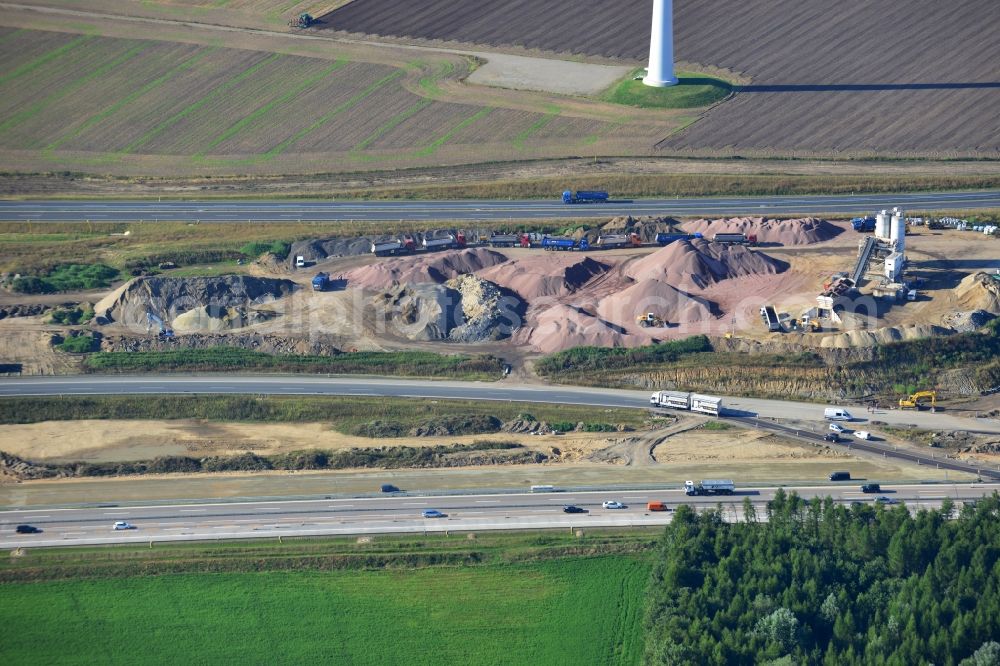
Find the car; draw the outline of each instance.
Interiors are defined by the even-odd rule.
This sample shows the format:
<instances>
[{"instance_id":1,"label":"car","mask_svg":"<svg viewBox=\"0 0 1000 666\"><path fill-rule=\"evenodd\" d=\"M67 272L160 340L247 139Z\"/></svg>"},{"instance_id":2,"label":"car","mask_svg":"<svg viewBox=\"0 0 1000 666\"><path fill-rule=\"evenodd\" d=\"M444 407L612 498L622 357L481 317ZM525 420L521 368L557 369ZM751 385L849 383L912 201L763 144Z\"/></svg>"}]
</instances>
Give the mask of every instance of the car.
<instances>
[{"instance_id":1,"label":"car","mask_svg":"<svg viewBox=\"0 0 1000 666\"><path fill-rule=\"evenodd\" d=\"M838 434L834 432L825 434L823 439L826 441L835 443L840 442L840 438Z\"/></svg>"},{"instance_id":2,"label":"car","mask_svg":"<svg viewBox=\"0 0 1000 666\"><path fill-rule=\"evenodd\" d=\"M877 493L881 492L880 484L876 483L867 483L860 487L861 492L866 493Z\"/></svg>"},{"instance_id":3,"label":"car","mask_svg":"<svg viewBox=\"0 0 1000 666\"><path fill-rule=\"evenodd\" d=\"M899 500L885 496L877 496L874 501L880 504L888 504L890 505L899 503Z\"/></svg>"},{"instance_id":4,"label":"car","mask_svg":"<svg viewBox=\"0 0 1000 666\"><path fill-rule=\"evenodd\" d=\"M851 480L850 472L844 471L837 471L830 473L829 478L830 481L840 481Z\"/></svg>"},{"instance_id":5,"label":"car","mask_svg":"<svg viewBox=\"0 0 1000 666\"><path fill-rule=\"evenodd\" d=\"M855 431L854 434L855 437L862 440L866 440L866 441L871 439L871 434L867 431L859 430L861 431Z\"/></svg>"},{"instance_id":6,"label":"car","mask_svg":"<svg viewBox=\"0 0 1000 666\"><path fill-rule=\"evenodd\" d=\"M567 505L562 507L563 513L576 514L583 513L587 513L587 509L573 505Z\"/></svg>"},{"instance_id":7,"label":"car","mask_svg":"<svg viewBox=\"0 0 1000 666\"><path fill-rule=\"evenodd\" d=\"M605 509L624 509L627 507L619 501L613 501L609 500L602 503L602 507Z\"/></svg>"},{"instance_id":8,"label":"car","mask_svg":"<svg viewBox=\"0 0 1000 666\"><path fill-rule=\"evenodd\" d=\"M422 511L422 518L443 518L447 515L438 510L432 509Z\"/></svg>"},{"instance_id":9,"label":"car","mask_svg":"<svg viewBox=\"0 0 1000 666\"><path fill-rule=\"evenodd\" d=\"M400 490L397 486L390 484L382 484L380 487L380 491L383 493L391 493L400 492Z\"/></svg>"},{"instance_id":10,"label":"car","mask_svg":"<svg viewBox=\"0 0 1000 666\"><path fill-rule=\"evenodd\" d=\"M835 433L842 434L847 430L845 428L837 423L830 423L828 427L829 430Z\"/></svg>"},{"instance_id":11,"label":"car","mask_svg":"<svg viewBox=\"0 0 1000 666\"><path fill-rule=\"evenodd\" d=\"M125 530L136 529L135 526L125 521L116 521L113 525L112 529L116 531L121 530Z\"/></svg>"},{"instance_id":12,"label":"car","mask_svg":"<svg viewBox=\"0 0 1000 666\"><path fill-rule=\"evenodd\" d=\"M17 526L15 530L17 534L33 534L42 532L42 530L32 525L23 524Z\"/></svg>"}]
</instances>

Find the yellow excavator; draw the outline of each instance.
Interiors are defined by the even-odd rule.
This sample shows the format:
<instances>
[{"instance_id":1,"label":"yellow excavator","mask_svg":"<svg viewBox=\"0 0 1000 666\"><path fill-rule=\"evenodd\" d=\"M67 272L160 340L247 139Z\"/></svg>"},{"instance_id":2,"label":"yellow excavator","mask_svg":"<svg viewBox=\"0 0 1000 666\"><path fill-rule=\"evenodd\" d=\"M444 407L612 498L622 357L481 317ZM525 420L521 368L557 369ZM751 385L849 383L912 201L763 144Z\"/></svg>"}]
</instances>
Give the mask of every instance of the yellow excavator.
<instances>
[{"instance_id":1,"label":"yellow excavator","mask_svg":"<svg viewBox=\"0 0 1000 666\"><path fill-rule=\"evenodd\" d=\"M919 391L899 400L899 407L902 409L922 409L929 401L931 413L936 411L936 391Z\"/></svg>"}]
</instances>

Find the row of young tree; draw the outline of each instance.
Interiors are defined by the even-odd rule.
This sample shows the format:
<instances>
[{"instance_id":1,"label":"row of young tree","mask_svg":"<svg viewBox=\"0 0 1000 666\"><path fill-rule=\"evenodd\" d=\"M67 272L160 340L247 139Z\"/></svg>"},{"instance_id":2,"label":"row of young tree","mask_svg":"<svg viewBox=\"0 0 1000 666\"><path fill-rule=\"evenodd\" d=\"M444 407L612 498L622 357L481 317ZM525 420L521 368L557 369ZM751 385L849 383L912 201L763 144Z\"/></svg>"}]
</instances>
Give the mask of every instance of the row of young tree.
<instances>
[{"instance_id":1,"label":"row of young tree","mask_svg":"<svg viewBox=\"0 0 1000 666\"><path fill-rule=\"evenodd\" d=\"M998 494L959 509L948 499L940 510L911 512L904 506L837 505L829 498L808 501L780 490L761 517L747 498L742 522L726 522L722 507L698 515L687 506L679 507L671 525L666 530L650 584L646 617L646 662L653 664L728 664L919 665L1000 666L1000 508Z\"/></svg>"}]
</instances>

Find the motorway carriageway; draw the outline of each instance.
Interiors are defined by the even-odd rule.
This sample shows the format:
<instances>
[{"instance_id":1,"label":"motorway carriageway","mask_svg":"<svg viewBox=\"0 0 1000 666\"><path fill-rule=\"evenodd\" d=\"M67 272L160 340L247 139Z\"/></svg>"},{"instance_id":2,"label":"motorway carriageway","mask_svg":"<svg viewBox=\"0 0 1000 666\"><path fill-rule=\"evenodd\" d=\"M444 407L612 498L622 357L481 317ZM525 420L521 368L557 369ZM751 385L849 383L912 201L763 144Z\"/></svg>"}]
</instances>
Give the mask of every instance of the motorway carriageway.
<instances>
[{"instance_id":1,"label":"motorway carriageway","mask_svg":"<svg viewBox=\"0 0 1000 666\"><path fill-rule=\"evenodd\" d=\"M343 201L248 201L226 200L192 201L0 201L0 221L57 221L154 222L158 221L215 222L382 221L503 221L519 219L598 218L627 215L718 216L726 215L831 214L868 214L876 210L898 206L908 210L950 210L1000 207L1000 190L969 192L796 196L716 197L610 201L604 204L563 204L561 200Z\"/></svg>"},{"instance_id":2,"label":"motorway carriageway","mask_svg":"<svg viewBox=\"0 0 1000 666\"><path fill-rule=\"evenodd\" d=\"M527 385L504 382L469 382L372 378L262 375L121 376L82 375L77 376L14 378L0 379L0 396L209 394L317 395L377 396L395 398L463 399L530 402L649 409L649 392L563 386ZM821 418L824 405L723 396L724 417L750 427L765 429L812 443L824 443L821 437L827 433L827 422ZM1000 480L1000 469L967 463L932 452L922 453L916 448L900 448L882 441L862 441L848 435L841 444L846 447L929 466L974 474L983 479ZM871 418L891 425L1000 434L1000 421L917 411L879 410ZM857 407L854 421L845 425L853 429L862 429L869 418ZM783 425L778 420L812 422L810 429Z\"/></svg>"},{"instance_id":3,"label":"motorway carriageway","mask_svg":"<svg viewBox=\"0 0 1000 666\"><path fill-rule=\"evenodd\" d=\"M704 509L721 504L728 520L741 520L743 498L749 498L762 517L765 503L773 498L776 488L738 488L733 496L686 497L682 489L657 490L519 493L433 496L394 494L390 496L220 503L191 503L171 505L20 509L0 512L0 548L233 539L433 532L608 527L654 526L669 523L673 510L681 503ZM881 495L906 504L911 510L939 507L945 497L961 503L1000 491L999 484L885 485L880 494L863 494L858 486L865 481L858 479L842 484L793 488L803 498L832 496L836 502L872 502ZM44 530L39 534L15 534L16 524L29 524ZM671 511L653 512L646 510L648 501L664 501ZM601 503L606 499L624 502L626 509L603 509ZM571 504L588 510L583 514L565 514L561 507ZM111 524L122 519L136 528L114 532ZM446 515L441 518L422 518L422 511L435 508Z\"/></svg>"}]
</instances>

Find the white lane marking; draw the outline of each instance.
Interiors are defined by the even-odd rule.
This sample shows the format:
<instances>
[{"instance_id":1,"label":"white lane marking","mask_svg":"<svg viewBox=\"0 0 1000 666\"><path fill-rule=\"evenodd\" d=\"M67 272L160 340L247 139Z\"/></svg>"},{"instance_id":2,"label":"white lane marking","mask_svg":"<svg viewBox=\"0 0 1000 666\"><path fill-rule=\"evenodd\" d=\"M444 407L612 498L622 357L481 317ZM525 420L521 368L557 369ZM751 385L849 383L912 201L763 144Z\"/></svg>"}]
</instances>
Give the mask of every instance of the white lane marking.
<instances>
[{"instance_id":1,"label":"white lane marking","mask_svg":"<svg viewBox=\"0 0 1000 666\"><path fill-rule=\"evenodd\" d=\"M425 502L421 503L402 503L402 506L412 506L416 507L421 506L428 506L428 502Z\"/></svg>"},{"instance_id":2,"label":"white lane marking","mask_svg":"<svg viewBox=\"0 0 1000 666\"><path fill-rule=\"evenodd\" d=\"M180 509L177 511L182 512L204 512L208 510L203 508L201 509Z\"/></svg>"},{"instance_id":3,"label":"white lane marking","mask_svg":"<svg viewBox=\"0 0 1000 666\"><path fill-rule=\"evenodd\" d=\"M356 505L350 504L346 504L342 505L329 505L328 508L352 508Z\"/></svg>"},{"instance_id":4,"label":"white lane marking","mask_svg":"<svg viewBox=\"0 0 1000 666\"><path fill-rule=\"evenodd\" d=\"M498 504L501 502L498 500L476 500L475 504L476 503L481 504Z\"/></svg>"}]
</instances>

